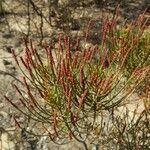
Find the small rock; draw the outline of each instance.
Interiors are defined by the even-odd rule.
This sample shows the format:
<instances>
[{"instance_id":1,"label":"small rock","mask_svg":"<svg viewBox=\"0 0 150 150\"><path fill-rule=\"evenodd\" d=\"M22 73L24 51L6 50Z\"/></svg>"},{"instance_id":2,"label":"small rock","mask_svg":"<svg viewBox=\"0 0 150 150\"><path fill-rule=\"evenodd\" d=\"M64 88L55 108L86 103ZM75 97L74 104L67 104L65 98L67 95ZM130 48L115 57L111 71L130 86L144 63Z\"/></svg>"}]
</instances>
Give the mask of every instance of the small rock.
<instances>
[{"instance_id":1,"label":"small rock","mask_svg":"<svg viewBox=\"0 0 150 150\"><path fill-rule=\"evenodd\" d=\"M8 33L3 34L3 38L8 38L6 39L11 38L15 36L11 34L13 33L8 32Z\"/></svg>"},{"instance_id":2,"label":"small rock","mask_svg":"<svg viewBox=\"0 0 150 150\"><path fill-rule=\"evenodd\" d=\"M78 22L77 21L73 21L70 26L70 29L76 31L74 30L79 30L80 28L80 26Z\"/></svg>"},{"instance_id":3,"label":"small rock","mask_svg":"<svg viewBox=\"0 0 150 150\"><path fill-rule=\"evenodd\" d=\"M58 3L60 6L67 6L69 4L69 0L59 0Z\"/></svg>"},{"instance_id":4,"label":"small rock","mask_svg":"<svg viewBox=\"0 0 150 150\"><path fill-rule=\"evenodd\" d=\"M13 63L9 61L4 59L3 62L3 63L5 66L10 65Z\"/></svg>"},{"instance_id":5,"label":"small rock","mask_svg":"<svg viewBox=\"0 0 150 150\"><path fill-rule=\"evenodd\" d=\"M10 46L5 46L5 50L9 53L12 53L12 48L14 47Z\"/></svg>"},{"instance_id":6,"label":"small rock","mask_svg":"<svg viewBox=\"0 0 150 150\"><path fill-rule=\"evenodd\" d=\"M6 72L10 75L11 73L12 76L16 76L17 75L17 71L15 66L11 65L7 65L9 66L6 66Z\"/></svg>"},{"instance_id":7,"label":"small rock","mask_svg":"<svg viewBox=\"0 0 150 150\"><path fill-rule=\"evenodd\" d=\"M0 111L0 115L5 119L7 118L8 114L6 112L2 111Z\"/></svg>"},{"instance_id":8,"label":"small rock","mask_svg":"<svg viewBox=\"0 0 150 150\"><path fill-rule=\"evenodd\" d=\"M41 137L37 144L37 149L44 150L49 150L48 143L47 142L47 138L48 137L45 136Z\"/></svg>"},{"instance_id":9,"label":"small rock","mask_svg":"<svg viewBox=\"0 0 150 150\"><path fill-rule=\"evenodd\" d=\"M81 47L85 48L86 49L90 49L88 48L95 46L91 43L85 42L81 42Z\"/></svg>"},{"instance_id":10,"label":"small rock","mask_svg":"<svg viewBox=\"0 0 150 150\"><path fill-rule=\"evenodd\" d=\"M1 136L1 147L2 149L0 150L15 150L15 143L9 139L9 134L7 133L3 133Z\"/></svg>"},{"instance_id":11,"label":"small rock","mask_svg":"<svg viewBox=\"0 0 150 150\"><path fill-rule=\"evenodd\" d=\"M0 108L3 108L4 107L4 103L0 103Z\"/></svg>"}]
</instances>

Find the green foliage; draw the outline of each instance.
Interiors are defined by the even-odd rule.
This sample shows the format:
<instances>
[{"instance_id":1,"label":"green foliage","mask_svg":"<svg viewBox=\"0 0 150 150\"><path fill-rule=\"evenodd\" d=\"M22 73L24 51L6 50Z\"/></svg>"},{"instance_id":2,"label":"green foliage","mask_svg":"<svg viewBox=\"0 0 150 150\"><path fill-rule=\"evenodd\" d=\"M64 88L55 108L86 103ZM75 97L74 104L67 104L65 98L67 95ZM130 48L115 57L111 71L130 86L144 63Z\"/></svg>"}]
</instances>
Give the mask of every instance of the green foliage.
<instances>
[{"instance_id":1,"label":"green foliage","mask_svg":"<svg viewBox=\"0 0 150 150\"><path fill-rule=\"evenodd\" d=\"M120 35L121 39L123 37L126 42L126 44L131 45L133 45L133 49L132 50L128 56L128 59L126 60L125 67L127 74L127 75L131 74L134 69L138 67L139 68L141 68L145 66L149 66L150 64L150 33L148 32L143 33L145 34L140 33L144 31L139 31L142 29L136 29L136 27L132 27L134 29L129 29L130 27L127 27L127 29L123 29L120 31ZM138 42L136 43L131 43L133 42L132 39L137 37Z\"/></svg>"}]
</instances>

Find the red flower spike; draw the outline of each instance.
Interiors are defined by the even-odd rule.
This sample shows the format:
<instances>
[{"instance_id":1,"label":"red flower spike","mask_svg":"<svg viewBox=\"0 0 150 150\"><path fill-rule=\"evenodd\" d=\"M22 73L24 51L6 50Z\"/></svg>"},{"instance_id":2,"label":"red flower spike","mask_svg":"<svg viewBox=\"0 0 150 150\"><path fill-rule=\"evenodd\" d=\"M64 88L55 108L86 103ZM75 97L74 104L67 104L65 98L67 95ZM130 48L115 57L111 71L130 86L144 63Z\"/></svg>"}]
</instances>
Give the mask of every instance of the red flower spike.
<instances>
[{"instance_id":1,"label":"red flower spike","mask_svg":"<svg viewBox=\"0 0 150 150\"><path fill-rule=\"evenodd\" d=\"M70 81L72 85L76 85L74 84L76 83L72 75L70 75L67 77L68 81Z\"/></svg>"},{"instance_id":2,"label":"red flower spike","mask_svg":"<svg viewBox=\"0 0 150 150\"><path fill-rule=\"evenodd\" d=\"M29 38L25 37L24 39L23 37L23 40L25 44L26 48L27 46L28 48Z\"/></svg>"},{"instance_id":3,"label":"red flower spike","mask_svg":"<svg viewBox=\"0 0 150 150\"><path fill-rule=\"evenodd\" d=\"M51 68L51 69L53 72L54 74L54 64L55 66L54 59L52 53L51 47L47 47L47 51L49 63L49 65Z\"/></svg>"},{"instance_id":4,"label":"red flower spike","mask_svg":"<svg viewBox=\"0 0 150 150\"><path fill-rule=\"evenodd\" d=\"M24 82L28 92L28 96L29 96L31 101L36 108L37 106L37 102L31 92L29 85L28 85L25 77L23 77Z\"/></svg>"},{"instance_id":5,"label":"red flower spike","mask_svg":"<svg viewBox=\"0 0 150 150\"><path fill-rule=\"evenodd\" d=\"M69 85L66 84L66 95L68 98L69 94Z\"/></svg>"},{"instance_id":6,"label":"red flower spike","mask_svg":"<svg viewBox=\"0 0 150 150\"><path fill-rule=\"evenodd\" d=\"M18 62L16 54L14 50L12 50L12 54L14 59L15 59L15 61L19 67L19 62Z\"/></svg>"},{"instance_id":7,"label":"red flower spike","mask_svg":"<svg viewBox=\"0 0 150 150\"><path fill-rule=\"evenodd\" d=\"M90 20L89 22L88 20L87 26L85 30L85 41L87 41L89 37L91 27L92 23L92 20Z\"/></svg>"},{"instance_id":8,"label":"red flower spike","mask_svg":"<svg viewBox=\"0 0 150 150\"><path fill-rule=\"evenodd\" d=\"M70 65L70 63L68 62L66 62L66 74L67 72L66 76L70 78L74 77L72 75L72 71Z\"/></svg>"},{"instance_id":9,"label":"red flower spike","mask_svg":"<svg viewBox=\"0 0 150 150\"><path fill-rule=\"evenodd\" d=\"M58 137L57 127L58 123L57 117L58 117L56 112L54 112L53 115L53 128L56 135Z\"/></svg>"},{"instance_id":10,"label":"red flower spike","mask_svg":"<svg viewBox=\"0 0 150 150\"><path fill-rule=\"evenodd\" d=\"M28 105L30 109L31 112L35 110L35 108L33 104L29 103L29 105Z\"/></svg>"},{"instance_id":11,"label":"red flower spike","mask_svg":"<svg viewBox=\"0 0 150 150\"><path fill-rule=\"evenodd\" d=\"M63 75L62 74L61 68L59 68L57 75L56 73L57 77L57 83L59 83L62 79Z\"/></svg>"},{"instance_id":12,"label":"red flower spike","mask_svg":"<svg viewBox=\"0 0 150 150\"><path fill-rule=\"evenodd\" d=\"M67 72L65 64L65 60L63 59L62 58L61 65L61 71L62 75L65 75L66 77L67 73Z\"/></svg>"},{"instance_id":13,"label":"red flower spike","mask_svg":"<svg viewBox=\"0 0 150 150\"><path fill-rule=\"evenodd\" d=\"M84 107L84 103L88 92L88 90L86 89L81 96L79 100L79 109L83 108Z\"/></svg>"},{"instance_id":14,"label":"red flower spike","mask_svg":"<svg viewBox=\"0 0 150 150\"><path fill-rule=\"evenodd\" d=\"M94 74L91 74L90 80L91 84L94 84L94 86L97 86L98 76L98 74L96 73L92 73Z\"/></svg>"},{"instance_id":15,"label":"red flower spike","mask_svg":"<svg viewBox=\"0 0 150 150\"><path fill-rule=\"evenodd\" d=\"M12 106L18 110L19 110L18 106L11 101L7 96L4 96L4 97Z\"/></svg>"},{"instance_id":16,"label":"red flower spike","mask_svg":"<svg viewBox=\"0 0 150 150\"><path fill-rule=\"evenodd\" d=\"M19 123L15 117L13 117L14 120L17 127L21 129L22 129Z\"/></svg>"},{"instance_id":17,"label":"red flower spike","mask_svg":"<svg viewBox=\"0 0 150 150\"><path fill-rule=\"evenodd\" d=\"M105 47L104 52L103 52L104 54L101 56L101 65L103 69L107 68L109 64L108 63L109 63L107 59L108 56L107 55L108 55L107 50ZM107 63L107 64L106 64ZM107 64L108 64L108 65Z\"/></svg>"},{"instance_id":18,"label":"red flower spike","mask_svg":"<svg viewBox=\"0 0 150 150\"><path fill-rule=\"evenodd\" d=\"M69 131L68 136L69 136L69 140L72 140L73 139L72 132Z\"/></svg>"},{"instance_id":19,"label":"red flower spike","mask_svg":"<svg viewBox=\"0 0 150 150\"><path fill-rule=\"evenodd\" d=\"M111 84L113 79L113 75L109 75L111 76L107 79L105 81L102 88L103 88L103 92L105 93L111 88Z\"/></svg>"},{"instance_id":20,"label":"red flower spike","mask_svg":"<svg viewBox=\"0 0 150 150\"><path fill-rule=\"evenodd\" d=\"M43 46L45 48L46 52L49 65L53 71L54 60L52 54L52 49L51 51L52 46L49 47L47 43L45 42Z\"/></svg>"},{"instance_id":21,"label":"red flower spike","mask_svg":"<svg viewBox=\"0 0 150 150\"><path fill-rule=\"evenodd\" d=\"M25 52L26 56L25 59L28 64L31 64L32 58L31 52L26 50Z\"/></svg>"},{"instance_id":22,"label":"red flower spike","mask_svg":"<svg viewBox=\"0 0 150 150\"><path fill-rule=\"evenodd\" d=\"M68 36L67 41L66 54L66 59L67 61L71 60L71 52L70 48L71 50L70 42L70 38Z\"/></svg>"},{"instance_id":23,"label":"red flower spike","mask_svg":"<svg viewBox=\"0 0 150 150\"><path fill-rule=\"evenodd\" d=\"M25 77L23 77L23 80L28 91L30 91L29 85L28 85Z\"/></svg>"},{"instance_id":24,"label":"red flower spike","mask_svg":"<svg viewBox=\"0 0 150 150\"><path fill-rule=\"evenodd\" d=\"M36 56L41 66L43 66L43 63L41 58L36 49L34 49L35 53L35 58Z\"/></svg>"},{"instance_id":25,"label":"red flower spike","mask_svg":"<svg viewBox=\"0 0 150 150\"><path fill-rule=\"evenodd\" d=\"M29 41L31 49L31 54L34 55L35 55L35 50L33 46L32 40L30 38Z\"/></svg>"},{"instance_id":26,"label":"red flower spike","mask_svg":"<svg viewBox=\"0 0 150 150\"><path fill-rule=\"evenodd\" d=\"M85 48L82 52L82 58L85 58L87 54L87 50Z\"/></svg>"},{"instance_id":27,"label":"red flower spike","mask_svg":"<svg viewBox=\"0 0 150 150\"><path fill-rule=\"evenodd\" d=\"M80 38L77 38L76 41L75 50L78 51L80 46Z\"/></svg>"},{"instance_id":28,"label":"red flower spike","mask_svg":"<svg viewBox=\"0 0 150 150\"><path fill-rule=\"evenodd\" d=\"M61 84L63 88L64 94L68 93L67 92L66 84L65 84L64 80L65 79L61 80Z\"/></svg>"},{"instance_id":29,"label":"red flower spike","mask_svg":"<svg viewBox=\"0 0 150 150\"><path fill-rule=\"evenodd\" d=\"M106 43L105 40L106 42L106 38L108 31L109 27L108 18L107 18L103 26L102 31L102 47L104 47L104 44Z\"/></svg>"},{"instance_id":30,"label":"red flower spike","mask_svg":"<svg viewBox=\"0 0 150 150\"><path fill-rule=\"evenodd\" d=\"M67 36L64 36L64 47L67 48Z\"/></svg>"},{"instance_id":31,"label":"red flower spike","mask_svg":"<svg viewBox=\"0 0 150 150\"><path fill-rule=\"evenodd\" d=\"M21 98L19 98L20 102L24 105L23 106L27 108L27 106Z\"/></svg>"},{"instance_id":32,"label":"red flower spike","mask_svg":"<svg viewBox=\"0 0 150 150\"><path fill-rule=\"evenodd\" d=\"M38 91L42 99L43 97L43 100L45 96L44 95L42 91L40 91L42 90L38 88Z\"/></svg>"},{"instance_id":33,"label":"red flower spike","mask_svg":"<svg viewBox=\"0 0 150 150\"><path fill-rule=\"evenodd\" d=\"M90 58L92 53L91 48L89 48L86 52L85 58L84 58L86 62L88 62Z\"/></svg>"},{"instance_id":34,"label":"red flower spike","mask_svg":"<svg viewBox=\"0 0 150 150\"><path fill-rule=\"evenodd\" d=\"M72 73L70 69L69 65L67 65L67 74L66 74L68 81L71 81L72 83L73 78Z\"/></svg>"},{"instance_id":35,"label":"red flower spike","mask_svg":"<svg viewBox=\"0 0 150 150\"><path fill-rule=\"evenodd\" d=\"M84 72L82 67L80 70L80 86L83 87L85 86L84 79Z\"/></svg>"},{"instance_id":36,"label":"red flower spike","mask_svg":"<svg viewBox=\"0 0 150 150\"><path fill-rule=\"evenodd\" d=\"M43 45L42 46L46 52L46 53L48 57L48 45L47 41L44 41Z\"/></svg>"},{"instance_id":37,"label":"red flower spike","mask_svg":"<svg viewBox=\"0 0 150 150\"><path fill-rule=\"evenodd\" d=\"M72 89L70 89L67 97L68 97L68 101L67 106L68 104L68 110L71 110L71 99L72 93Z\"/></svg>"},{"instance_id":38,"label":"red flower spike","mask_svg":"<svg viewBox=\"0 0 150 150\"><path fill-rule=\"evenodd\" d=\"M62 39L62 34L59 34L58 44L58 48L59 52L63 53L61 52L63 52Z\"/></svg>"},{"instance_id":39,"label":"red flower spike","mask_svg":"<svg viewBox=\"0 0 150 150\"><path fill-rule=\"evenodd\" d=\"M96 45L95 47L91 48L91 53L89 58L89 62L93 61L92 60L97 47Z\"/></svg>"},{"instance_id":40,"label":"red flower spike","mask_svg":"<svg viewBox=\"0 0 150 150\"><path fill-rule=\"evenodd\" d=\"M37 107L37 102L33 95L32 95L31 91L28 91L28 95L33 105L31 106L35 107L33 106Z\"/></svg>"},{"instance_id":41,"label":"red flower spike","mask_svg":"<svg viewBox=\"0 0 150 150\"><path fill-rule=\"evenodd\" d=\"M113 30L116 26L117 21L116 23L116 21L118 17L120 12L119 5L116 7L115 14L114 13L113 17L110 22L111 22L110 28L113 32Z\"/></svg>"},{"instance_id":42,"label":"red flower spike","mask_svg":"<svg viewBox=\"0 0 150 150\"><path fill-rule=\"evenodd\" d=\"M122 68L128 56L128 55L132 49L132 48L133 47L129 48L128 49L126 52L120 65L120 68Z\"/></svg>"},{"instance_id":43,"label":"red flower spike","mask_svg":"<svg viewBox=\"0 0 150 150\"><path fill-rule=\"evenodd\" d=\"M79 52L75 52L72 63L72 66L73 68L77 67L79 55Z\"/></svg>"},{"instance_id":44,"label":"red flower spike","mask_svg":"<svg viewBox=\"0 0 150 150\"><path fill-rule=\"evenodd\" d=\"M71 123L75 126L78 120L78 117L74 114L71 112L70 119L71 117Z\"/></svg>"},{"instance_id":45,"label":"red flower spike","mask_svg":"<svg viewBox=\"0 0 150 150\"><path fill-rule=\"evenodd\" d=\"M100 80L99 82L99 86L98 89L100 90L98 90L100 93L101 94L104 92L103 89L104 91L103 87L106 81L106 79L102 79L104 80Z\"/></svg>"},{"instance_id":46,"label":"red flower spike","mask_svg":"<svg viewBox=\"0 0 150 150\"><path fill-rule=\"evenodd\" d=\"M21 56L20 59L22 63L29 72L30 76L33 77L32 69L31 68L28 61L24 61L24 60Z\"/></svg>"},{"instance_id":47,"label":"red flower spike","mask_svg":"<svg viewBox=\"0 0 150 150\"><path fill-rule=\"evenodd\" d=\"M16 89L19 94L22 95L22 94L18 87L14 84L12 84L12 87Z\"/></svg>"},{"instance_id":48,"label":"red flower spike","mask_svg":"<svg viewBox=\"0 0 150 150\"><path fill-rule=\"evenodd\" d=\"M29 64L26 66L32 65L35 70L36 66L36 65L33 59L33 57L36 57L29 51L25 51L26 56L25 60L26 64Z\"/></svg>"}]
</instances>

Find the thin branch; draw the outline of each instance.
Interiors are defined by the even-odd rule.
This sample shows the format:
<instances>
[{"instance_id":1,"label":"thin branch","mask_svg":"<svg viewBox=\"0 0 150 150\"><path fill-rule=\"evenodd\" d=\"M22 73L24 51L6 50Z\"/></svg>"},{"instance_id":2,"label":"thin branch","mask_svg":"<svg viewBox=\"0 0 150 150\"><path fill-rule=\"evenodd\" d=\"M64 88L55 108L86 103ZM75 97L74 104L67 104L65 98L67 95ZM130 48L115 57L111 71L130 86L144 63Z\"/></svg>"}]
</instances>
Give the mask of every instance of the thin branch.
<instances>
[{"instance_id":1,"label":"thin branch","mask_svg":"<svg viewBox=\"0 0 150 150\"><path fill-rule=\"evenodd\" d=\"M10 76L23 85L25 84L21 81L21 80L16 77L15 76L14 74L1 70L0 71L0 75L5 75L3 76L7 75Z\"/></svg>"}]
</instances>

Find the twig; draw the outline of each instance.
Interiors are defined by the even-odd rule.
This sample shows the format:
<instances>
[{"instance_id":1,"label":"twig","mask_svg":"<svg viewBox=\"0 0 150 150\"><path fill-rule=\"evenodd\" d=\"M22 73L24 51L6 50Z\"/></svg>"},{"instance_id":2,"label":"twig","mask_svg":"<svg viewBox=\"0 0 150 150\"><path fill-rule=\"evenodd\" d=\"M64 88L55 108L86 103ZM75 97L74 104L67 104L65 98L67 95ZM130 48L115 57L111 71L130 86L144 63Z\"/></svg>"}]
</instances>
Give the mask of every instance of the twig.
<instances>
[{"instance_id":1,"label":"twig","mask_svg":"<svg viewBox=\"0 0 150 150\"><path fill-rule=\"evenodd\" d=\"M11 73L1 70L0 71L0 75L8 75L15 79L15 80L19 82L23 85L24 85L24 83L16 77L14 77L16 76Z\"/></svg>"}]
</instances>

